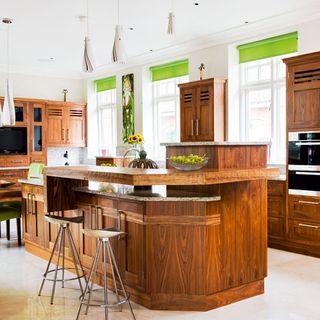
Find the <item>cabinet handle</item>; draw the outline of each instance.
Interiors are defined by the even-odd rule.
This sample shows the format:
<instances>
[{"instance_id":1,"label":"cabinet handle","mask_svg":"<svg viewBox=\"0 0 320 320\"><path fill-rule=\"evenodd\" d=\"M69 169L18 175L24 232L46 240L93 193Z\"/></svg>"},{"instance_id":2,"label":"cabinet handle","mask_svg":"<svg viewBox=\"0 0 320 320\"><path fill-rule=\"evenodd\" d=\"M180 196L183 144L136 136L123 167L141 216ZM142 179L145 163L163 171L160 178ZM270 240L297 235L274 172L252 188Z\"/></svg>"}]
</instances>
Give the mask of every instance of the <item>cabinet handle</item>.
<instances>
[{"instance_id":1,"label":"cabinet handle","mask_svg":"<svg viewBox=\"0 0 320 320\"><path fill-rule=\"evenodd\" d=\"M61 136L63 142L64 140L64 130L62 127L61 132Z\"/></svg>"},{"instance_id":2,"label":"cabinet handle","mask_svg":"<svg viewBox=\"0 0 320 320\"><path fill-rule=\"evenodd\" d=\"M316 202L308 201L299 200L298 203L303 204L308 204L319 205L320 203L320 202Z\"/></svg>"},{"instance_id":3,"label":"cabinet handle","mask_svg":"<svg viewBox=\"0 0 320 320\"><path fill-rule=\"evenodd\" d=\"M96 229L99 229L99 220L100 220L99 218L100 216L102 221L103 212L103 208L99 206L96 206L96 222L95 220L96 225ZM102 229L102 224L101 227Z\"/></svg>"},{"instance_id":4,"label":"cabinet handle","mask_svg":"<svg viewBox=\"0 0 320 320\"><path fill-rule=\"evenodd\" d=\"M298 171L295 173L298 175L314 175L319 176L320 174L319 172L312 172L308 171L310 172Z\"/></svg>"},{"instance_id":5,"label":"cabinet handle","mask_svg":"<svg viewBox=\"0 0 320 320\"><path fill-rule=\"evenodd\" d=\"M28 193L27 196L27 213L30 215L32 215L32 205L31 200L32 202L31 197L31 193Z\"/></svg>"},{"instance_id":6,"label":"cabinet handle","mask_svg":"<svg viewBox=\"0 0 320 320\"><path fill-rule=\"evenodd\" d=\"M198 137L199 133L199 119L196 119L196 134Z\"/></svg>"},{"instance_id":7,"label":"cabinet handle","mask_svg":"<svg viewBox=\"0 0 320 320\"><path fill-rule=\"evenodd\" d=\"M32 210L31 214L34 215L36 215L36 198L35 194L31 194L31 202L32 206L31 209L32 207L31 211Z\"/></svg>"},{"instance_id":8,"label":"cabinet handle","mask_svg":"<svg viewBox=\"0 0 320 320\"><path fill-rule=\"evenodd\" d=\"M68 127L67 132L67 141L68 143L70 139L69 132L70 131Z\"/></svg>"},{"instance_id":9,"label":"cabinet handle","mask_svg":"<svg viewBox=\"0 0 320 320\"><path fill-rule=\"evenodd\" d=\"M6 176L15 176L11 173L4 173L1 175Z\"/></svg>"},{"instance_id":10,"label":"cabinet handle","mask_svg":"<svg viewBox=\"0 0 320 320\"><path fill-rule=\"evenodd\" d=\"M23 163L23 161L21 160L12 160L11 163Z\"/></svg>"},{"instance_id":11,"label":"cabinet handle","mask_svg":"<svg viewBox=\"0 0 320 320\"><path fill-rule=\"evenodd\" d=\"M191 136L194 136L194 120L191 120Z\"/></svg>"},{"instance_id":12,"label":"cabinet handle","mask_svg":"<svg viewBox=\"0 0 320 320\"><path fill-rule=\"evenodd\" d=\"M320 226L307 224L301 223L297 224L302 227L310 228L315 229L319 229L320 227Z\"/></svg>"}]
</instances>

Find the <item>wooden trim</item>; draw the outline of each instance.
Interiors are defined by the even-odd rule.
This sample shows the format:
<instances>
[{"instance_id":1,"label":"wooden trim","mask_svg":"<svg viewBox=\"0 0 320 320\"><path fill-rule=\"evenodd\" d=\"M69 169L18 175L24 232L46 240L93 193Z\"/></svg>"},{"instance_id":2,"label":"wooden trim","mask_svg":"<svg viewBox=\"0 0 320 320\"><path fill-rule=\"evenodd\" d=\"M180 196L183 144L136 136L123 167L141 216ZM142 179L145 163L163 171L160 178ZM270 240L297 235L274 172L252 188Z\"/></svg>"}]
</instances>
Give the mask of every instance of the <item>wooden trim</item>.
<instances>
[{"instance_id":1,"label":"wooden trim","mask_svg":"<svg viewBox=\"0 0 320 320\"><path fill-rule=\"evenodd\" d=\"M148 225L155 225L159 224L164 225L183 225L200 226L219 225L220 223L220 213L219 215L207 216L146 216L145 219L145 224Z\"/></svg>"}]
</instances>

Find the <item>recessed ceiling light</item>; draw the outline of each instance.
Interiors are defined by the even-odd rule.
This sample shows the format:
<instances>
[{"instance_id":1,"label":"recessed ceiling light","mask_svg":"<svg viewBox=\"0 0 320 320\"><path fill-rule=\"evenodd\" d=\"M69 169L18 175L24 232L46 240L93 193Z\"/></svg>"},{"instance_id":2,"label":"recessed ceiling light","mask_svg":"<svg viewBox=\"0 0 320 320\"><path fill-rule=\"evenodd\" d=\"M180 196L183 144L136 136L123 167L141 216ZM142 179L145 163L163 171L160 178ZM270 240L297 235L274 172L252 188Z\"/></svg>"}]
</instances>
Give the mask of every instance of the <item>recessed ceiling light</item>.
<instances>
[{"instance_id":1,"label":"recessed ceiling light","mask_svg":"<svg viewBox=\"0 0 320 320\"><path fill-rule=\"evenodd\" d=\"M153 49L148 50L151 52L153 52Z\"/></svg>"},{"instance_id":2,"label":"recessed ceiling light","mask_svg":"<svg viewBox=\"0 0 320 320\"><path fill-rule=\"evenodd\" d=\"M246 21L243 23L247 24L250 22Z\"/></svg>"},{"instance_id":3,"label":"recessed ceiling light","mask_svg":"<svg viewBox=\"0 0 320 320\"><path fill-rule=\"evenodd\" d=\"M49 58L45 57L43 58L38 58L39 63L40 62L49 63L54 61L54 57L47 57Z\"/></svg>"},{"instance_id":4,"label":"recessed ceiling light","mask_svg":"<svg viewBox=\"0 0 320 320\"><path fill-rule=\"evenodd\" d=\"M129 28L130 32L131 31L135 29L132 27Z\"/></svg>"},{"instance_id":5,"label":"recessed ceiling light","mask_svg":"<svg viewBox=\"0 0 320 320\"><path fill-rule=\"evenodd\" d=\"M195 2L194 5L197 6L199 5L199 2Z\"/></svg>"}]
</instances>

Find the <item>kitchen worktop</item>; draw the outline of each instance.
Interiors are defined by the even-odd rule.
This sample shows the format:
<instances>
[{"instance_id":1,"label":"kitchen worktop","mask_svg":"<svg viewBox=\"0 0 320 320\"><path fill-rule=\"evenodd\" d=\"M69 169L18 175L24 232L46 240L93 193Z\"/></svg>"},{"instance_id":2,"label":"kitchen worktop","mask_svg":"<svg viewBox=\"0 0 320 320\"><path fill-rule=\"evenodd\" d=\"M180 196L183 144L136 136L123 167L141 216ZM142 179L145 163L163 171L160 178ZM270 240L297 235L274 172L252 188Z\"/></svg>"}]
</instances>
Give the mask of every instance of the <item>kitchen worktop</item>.
<instances>
[{"instance_id":1,"label":"kitchen worktop","mask_svg":"<svg viewBox=\"0 0 320 320\"><path fill-rule=\"evenodd\" d=\"M139 186L164 185L209 185L259 179L274 177L279 175L279 168L264 168L242 169L203 169L196 171L181 171L173 169L148 169L103 167L88 165L83 166L57 167L48 167L44 169L44 175L48 177L66 178L78 180L97 181L123 184Z\"/></svg>"},{"instance_id":2,"label":"kitchen worktop","mask_svg":"<svg viewBox=\"0 0 320 320\"><path fill-rule=\"evenodd\" d=\"M270 141L260 142L234 142L224 141L220 142L210 141L198 141L194 142L178 142L162 143L159 145L164 146L177 146L175 147L184 146L255 146L266 145L270 145L271 143Z\"/></svg>"},{"instance_id":3,"label":"kitchen worktop","mask_svg":"<svg viewBox=\"0 0 320 320\"><path fill-rule=\"evenodd\" d=\"M105 183L93 182L89 182L88 187L77 187L72 190L76 191L91 194L123 199L142 201L200 201L205 202L214 201L218 201L222 198L219 196L215 196L191 192L172 190L167 190L166 186L153 186L148 190L135 190L133 186L118 184Z\"/></svg>"}]
</instances>

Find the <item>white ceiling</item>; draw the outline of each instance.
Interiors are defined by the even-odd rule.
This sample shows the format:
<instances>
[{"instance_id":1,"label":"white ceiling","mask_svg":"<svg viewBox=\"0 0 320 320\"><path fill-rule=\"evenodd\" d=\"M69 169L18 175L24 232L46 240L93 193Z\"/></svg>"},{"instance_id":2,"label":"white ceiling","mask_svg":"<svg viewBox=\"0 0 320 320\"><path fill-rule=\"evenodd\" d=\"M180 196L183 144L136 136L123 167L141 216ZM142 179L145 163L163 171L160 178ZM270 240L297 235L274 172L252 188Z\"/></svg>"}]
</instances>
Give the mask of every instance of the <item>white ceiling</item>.
<instances>
[{"instance_id":1,"label":"white ceiling","mask_svg":"<svg viewBox=\"0 0 320 320\"><path fill-rule=\"evenodd\" d=\"M291 16L291 21L298 21L299 17L303 17L320 14L320 0L178 0L174 0L174 10L176 18L176 36L172 38L166 34L167 17L171 7L171 0L120 0L120 21L124 28L124 35L128 61L137 61L138 57L149 58L173 48L177 50L189 43L197 44L221 38L224 32L236 31L243 36L248 34L259 26L272 26L276 20L285 23L287 17ZM79 21L78 16L86 15L86 0L0 0L0 17L11 17L14 21L10 28L11 58L12 71L27 73L43 73L61 75L84 76L81 72L85 25ZM112 67L110 63L116 19L117 0L89 0L89 18L92 47L96 63L99 70L107 70ZM6 38L5 27L1 22L0 29L0 67L4 68L6 60L5 49L5 42ZM199 6L194 6L195 2L199 2ZM134 30L130 31L131 26ZM54 60L50 61L51 56Z\"/></svg>"}]
</instances>

